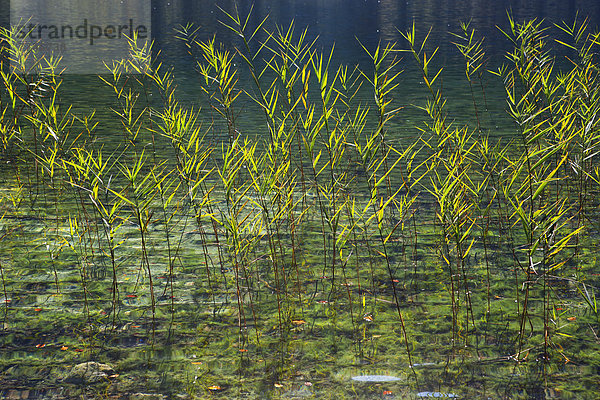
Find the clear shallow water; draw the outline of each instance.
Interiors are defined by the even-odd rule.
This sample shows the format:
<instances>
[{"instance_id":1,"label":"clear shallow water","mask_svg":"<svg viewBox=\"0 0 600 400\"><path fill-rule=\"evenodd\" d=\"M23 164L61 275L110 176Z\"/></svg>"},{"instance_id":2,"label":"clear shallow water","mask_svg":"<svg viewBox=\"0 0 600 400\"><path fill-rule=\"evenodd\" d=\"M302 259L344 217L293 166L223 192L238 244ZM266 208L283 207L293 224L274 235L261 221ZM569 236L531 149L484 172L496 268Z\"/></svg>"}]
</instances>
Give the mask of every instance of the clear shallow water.
<instances>
[{"instance_id":1,"label":"clear shallow water","mask_svg":"<svg viewBox=\"0 0 600 400\"><path fill-rule=\"evenodd\" d=\"M52 229L52 200L45 199L31 212L6 206L11 215L3 221L2 261L8 283L5 301L9 306L2 341L4 395L34 398L86 395L129 397L138 392L202 398L318 397L392 398L447 397L451 393L463 398L521 398L584 397L597 388L596 354L598 346L584 324L575 326L573 318L592 323L573 287L565 284L557 309L567 336L577 334L577 343L557 341L557 350L570 344L568 355L589 352L590 357L551 366L551 388L541 384L543 354L531 352L529 363L516 364L508 358L515 353L514 324L516 320L512 289L502 283L513 278L501 240L491 259L498 279L493 290L493 312L488 315L482 306L476 312L481 332L472 333L471 349L464 349L453 340L448 289L434 251L437 235L432 222L432 205L425 200L417 211L426 222L419 221L417 248L401 238L393 245L394 277L402 286L401 299L406 316L414 369L409 367L387 274L381 271L353 275L332 284L313 249L319 249L318 226L312 226L301 236L303 269L298 285L302 300L286 300L291 311L281 331L273 282L256 283L256 318L246 317L244 330L258 338L240 342L233 268L217 263L217 244L208 243L209 265L205 264L204 239L187 214L174 221L172 237L178 239L182 249L174 274L170 278L163 223L154 222L148 244L158 315L158 335L153 335L147 277L140 267L140 247L135 224L129 221L119 235L126 245L118 249L120 298L116 328L112 328L109 258L96 249L87 251L91 261L86 266L87 291L82 291L81 260L66 251L56 257L60 242ZM401 40L394 28L406 29L414 18L421 33L433 25L432 44L442 46L438 58L445 68L444 86L449 99L449 113L458 123L472 122L470 94L446 31L457 27L457 20L469 17L486 38L492 60L500 60L505 44L493 26L505 24L504 6L435 2L430 3L366 2L256 3L256 24L269 12L273 23L286 24L293 19L298 27L309 26L311 35L319 35L324 48L336 43L336 62L364 65L366 60L354 37L371 49L380 40ZM205 38L215 33L228 47L236 44L235 38L216 23L219 10L210 2L173 2L155 5L154 31L163 62L173 65L183 103L203 105L195 76L181 44L172 38L172 28L191 20L201 25ZM426 94L410 60L405 60L402 84L394 97L405 108L389 128L393 141L413 140L426 115L411 105L422 105ZM113 96L95 77L66 76L62 101L83 113L93 105L101 122L112 116ZM596 19L599 5L586 3L507 3L518 17L569 18L577 8L584 8ZM499 82L489 77L487 127L493 136L504 137L515 132L504 111L504 95ZM91 360L111 363L118 376L107 375L93 385L73 384L72 367ZM266 131L260 114L249 101L240 109L240 130L256 138ZM98 128L98 141L108 147L121 141L117 122L105 122ZM481 247L473 263L476 297L485 305ZM357 296L348 302L344 289L361 281L368 278L368 307L362 306L361 289L351 290ZM398 376L397 382L353 384L352 376ZM261 248L253 255L258 267L266 256ZM365 268L369 261L364 256L353 268ZM219 124L218 117L212 113L205 120ZM224 139L216 127L214 141ZM8 176L5 194L13 187ZM157 143L167 153L169 144ZM242 84L249 78L240 71Z\"/></svg>"}]
</instances>

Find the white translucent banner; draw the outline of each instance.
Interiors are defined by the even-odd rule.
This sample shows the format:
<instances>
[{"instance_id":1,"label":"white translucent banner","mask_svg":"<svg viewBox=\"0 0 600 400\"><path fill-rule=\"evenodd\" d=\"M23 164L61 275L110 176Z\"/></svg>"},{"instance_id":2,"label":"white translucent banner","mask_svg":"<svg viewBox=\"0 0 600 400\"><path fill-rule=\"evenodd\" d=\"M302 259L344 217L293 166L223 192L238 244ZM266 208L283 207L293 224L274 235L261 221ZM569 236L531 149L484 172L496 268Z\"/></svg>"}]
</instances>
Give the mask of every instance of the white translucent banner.
<instances>
[{"instance_id":1,"label":"white translucent banner","mask_svg":"<svg viewBox=\"0 0 600 400\"><path fill-rule=\"evenodd\" d=\"M113 60L129 59L130 55L128 38L137 37L140 46L151 39L151 2L147 0L104 0L100 1L80 0L11 0L11 26L16 29L17 44L35 48L35 58L31 54L26 61L31 65L36 60L60 57L59 69L72 74L99 74L108 72L104 63L111 65Z\"/></svg>"}]
</instances>

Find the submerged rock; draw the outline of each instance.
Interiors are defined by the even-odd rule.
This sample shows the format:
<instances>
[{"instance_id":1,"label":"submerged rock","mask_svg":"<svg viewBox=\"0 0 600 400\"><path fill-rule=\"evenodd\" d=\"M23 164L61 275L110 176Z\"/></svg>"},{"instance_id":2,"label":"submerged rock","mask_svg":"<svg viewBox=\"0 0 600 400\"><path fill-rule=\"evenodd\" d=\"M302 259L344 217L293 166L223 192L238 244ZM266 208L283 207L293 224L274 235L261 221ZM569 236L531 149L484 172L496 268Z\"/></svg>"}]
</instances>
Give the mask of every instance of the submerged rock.
<instances>
[{"instance_id":1,"label":"submerged rock","mask_svg":"<svg viewBox=\"0 0 600 400\"><path fill-rule=\"evenodd\" d=\"M129 396L129 400L161 400L165 399L165 396L160 394L142 393L134 393Z\"/></svg>"},{"instance_id":2,"label":"submerged rock","mask_svg":"<svg viewBox=\"0 0 600 400\"><path fill-rule=\"evenodd\" d=\"M314 397L314 395L307 387L303 387L297 390L290 390L286 392L284 392L281 396L282 398L291 399L300 399L310 397Z\"/></svg>"},{"instance_id":3,"label":"submerged rock","mask_svg":"<svg viewBox=\"0 0 600 400\"><path fill-rule=\"evenodd\" d=\"M416 367L422 367L433 366L437 366L437 364L432 362L425 362L423 363L415 363L411 366Z\"/></svg>"},{"instance_id":4,"label":"submerged rock","mask_svg":"<svg viewBox=\"0 0 600 400\"><path fill-rule=\"evenodd\" d=\"M64 381L77 384L82 383L94 383L107 380L114 372L113 368L109 365L92 361L90 362L81 363L74 366Z\"/></svg>"},{"instance_id":5,"label":"submerged rock","mask_svg":"<svg viewBox=\"0 0 600 400\"><path fill-rule=\"evenodd\" d=\"M392 376L384 375L361 375L359 376L354 376L353 375L352 380L362 382L384 382L395 381L400 380L400 378Z\"/></svg>"}]
</instances>

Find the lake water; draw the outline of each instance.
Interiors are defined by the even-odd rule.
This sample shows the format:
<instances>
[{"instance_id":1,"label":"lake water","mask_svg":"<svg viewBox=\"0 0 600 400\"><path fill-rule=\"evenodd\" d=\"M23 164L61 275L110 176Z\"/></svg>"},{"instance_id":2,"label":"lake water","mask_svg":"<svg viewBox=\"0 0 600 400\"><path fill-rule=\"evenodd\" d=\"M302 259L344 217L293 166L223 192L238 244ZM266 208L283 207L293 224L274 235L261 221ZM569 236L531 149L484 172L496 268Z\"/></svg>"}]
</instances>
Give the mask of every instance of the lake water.
<instances>
[{"instance_id":1,"label":"lake water","mask_svg":"<svg viewBox=\"0 0 600 400\"><path fill-rule=\"evenodd\" d=\"M179 106L200 111L195 122L202 123L203 146L176 149L176 140L159 135L165 98L160 90L129 81L122 87L139 91L129 124L123 110L127 102L95 74L65 74L57 101L59 111L78 116L59 132L71 132L64 151L56 151L46 124L35 125L44 107L10 109L5 86L2 90L2 108L23 116L19 139L2 150L0 173L0 265L2 273L0 351L0 397L29 399L96 398L150 399L241 398L314 398L405 399L432 398L515 399L593 398L599 393L600 321L594 293L600 286L597 258L598 238L597 187L590 177L585 198L570 191L579 179L564 165L564 179L548 178L565 203L539 197L531 212L541 242L528 241L510 201L493 201L508 185L520 148L511 147L499 161L498 182L481 155L469 153L464 164L474 183L491 182L486 190L457 192L458 208L462 247L449 240L453 222L441 228L434 186L453 172L438 158L440 174L429 174L409 190L399 187L436 149L427 140L430 119L423 108L432 97L411 54L399 51L397 87L388 95L401 110L385 125L387 155L366 170L357 149L362 142L351 128L336 147L335 136L319 136L311 158L306 142L308 113L277 114L299 138L267 154L270 123L252 97L259 98L251 74L240 55L232 59L240 93L227 120L217 91L208 96L196 61L176 32L189 23L196 24L198 41L215 40L232 53L244 43L220 22L235 10L236 1L152 1L151 22L155 62L172 69ZM364 132L377 128L369 54L381 43L397 42L396 49L408 49L402 34L415 26L419 41L431 30L424 51L430 55L438 49L429 69L443 69L436 87L443 91L448 126L463 126L476 138L504 145L520 139L516 125L508 114L504 81L486 70L498 70L512 46L499 29L509 30L508 9L516 21L543 20L558 70L571 68L555 38L566 41L566 35L552 24L587 18L592 32L600 21L599 1L315 1L237 2L237 8L252 30L268 16L264 26L270 33L294 25L297 35L307 27L307 41L317 40L316 52L333 50L330 80L340 64L360 67L364 81L346 115L334 114L340 130L366 104L370 109ZM464 59L454 45L461 21L469 21L477 39L484 38L485 62L473 92L465 76ZM561 237L585 225L560 251L552 253L554 236ZM143 181L126 182L136 160L142 160ZM413 144L422 150L394 165L400 153ZM8 1L0 1L0 21L8 25ZM261 30L249 46L255 52L268 35ZM261 78L266 89L276 76L267 68ZM263 68L271 53L264 48L255 61ZM304 101L320 98L314 82ZM340 99L336 110L344 110L341 82L335 86ZM535 176L536 183L548 176L556 164ZM384 203L394 192L406 202L396 202ZM338 150L341 161L334 168L331 154ZM141 130L135 139L126 131L133 126ZM43 84L39 92L40 104L47 104ZM562 210L566 210L554 224L546 222ZM181 160L198 163L187 171ZM194 158L207 149L206 162ZM574 156L569 168L585 161ZM144 109L139 126L134 117ZM53 153L61 162L47 162Z\"/></svg>"}]
</instances>

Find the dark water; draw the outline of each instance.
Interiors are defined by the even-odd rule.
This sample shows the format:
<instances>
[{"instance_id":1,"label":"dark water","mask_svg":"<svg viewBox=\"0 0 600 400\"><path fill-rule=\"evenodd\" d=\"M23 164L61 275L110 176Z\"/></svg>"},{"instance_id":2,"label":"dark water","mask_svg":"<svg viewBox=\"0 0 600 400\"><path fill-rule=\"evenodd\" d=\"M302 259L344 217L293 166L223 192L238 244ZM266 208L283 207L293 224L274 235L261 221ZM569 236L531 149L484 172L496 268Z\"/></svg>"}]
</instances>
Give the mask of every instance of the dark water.
<instances>
[{"instance_id":1,"label":"dark water","mask_svg":"<svg viewBox=\"0 0 600 400\"><path fill-rule=\"evenodd\" d=\"M578 13L582 17L588 17L592 26L596 26L600 20L600 3L593 1L439 1L407 2L390 0L344 1L330 1L238 2L241 14L247 14L253 3L254 11L250 26L256 25L269 14L271 23L286 26L293 22L300 28L308 27L311 35L320 37L320 44L327 47L334 43L343 62L353 63L364 58L362 51L357 44L357 38L368 48L372 48L380 41L401 41L400 31L404 32L415 23L417 30L424 32L432 28L432 45L442 47L442 57L454 57L455 51L448 41L448 32L457 32L461 21L472 21L472 25L486 40L486 49L496 56L509 47L497 27L508 28L507 11L511 11L516 21L535 18L546 20L548 24L573 21ZM178 25L193 22L200 26L205 37L212 36L216 32L220 41L230 42L234 39L217 21L224 16L219 7L228 11L234 9L235 2L177 1L153 3L153 31L159 47L168 54L174 50L171 33Z\"/></svg>"},{"instance_id":2,"label":"dark water","mask_svg":"<svg viewBox=\"0 0 600 400\"><path fill-rule=\"evenodd\" d=\"M241 45L238 37L220 23L228 20L225 12L234 14L236 6L241 16L249 15L248 26L255 27L268 16L265 27L270 30L280 27L287 28L293 23L297 32L307 29L307 38L318 39L317 48L328 52L334 47L333 63L359 67L368 72L372 69L368 57L361 45L371 51L380 43L397 42L397 49L406 49L406 41L399 32L406 32L414 23L419 42L430 32L426 47L430 52L439 47L433 65L444 70L441 76L446 97L454 99L448 104L453 119L467 123L471 117L470 96L464 75L464 61L452 41L456 39L449 32L459 33L461 22L471 21L471 28L476 29L476 38L483 38L488 69L496 70L505 61L504 57L511 44L499 29L509 30L507 11L517 22L532 19L544 20L551 36L562 39L564 34L552 24L588 19L591 31L600 23L600 3L593 1L442 1L420 2L385 1L308 1L278 2L190 1L176 0L152 3L152 36L155 43L155 61L174 68L174 75L179 85L178 96L189 105L204 106L195 62L188 54L185 46L175 33L181 26L191 23L200 28L197 36L202 41L213 37L230 49ZM399 118L391 122L399 136L414 136L414 121L424 114L414 109L414 105L422 105L427 95L412 59L405 57L399 66L406 71L400 77L401 84L394 94L398 105L405 107ZM68 76L64 91L64 102L84 111L94 107L101 116L108 109L112 101L112 94L96 77ZM484 73L484 82L487 87L489 119L486 128L492 136L513 134L512 125L506 120L505 97L500 79ZM250 100L240 99L240 121L246 132L260 135L264 127L259 111ZM246 88L252 88L250 76L245 68L241 68L239 86ZM255 48L264 36L259 33L251 46ZM243 61L238 59L238 66L243 66ZM111 129L103 134L111 136ZM370 93L364 93L365 98L370 98Z\"/></svg>"},{"instance_id":3,"label":"dark water","mask_svg":"<svg viewBox=\"0 0 600 400\"><path fill-rule=\"evenodd\" d=\"M174 31L191 22L200 27L199 38L205 40L215 37L229 49L242 45L238 38L220 22L229 20L224 11L233 14L236 7L241 15L250 15L248 27L257 26L268 16L265 26L269 31L279 27L288 28L292 23L297 32L307 29L308 38L318 38L317 48L327 52L334 48L333 63L358 66L368 73L373 69L363 46L371 52L380 43L397 42L397 49L407 49L406 40L400 35L415 26L418 42L430 34L425 48L430 52L439 47L432 65L444 69L441 77L445 96L451 100L448 105L452 119L464 123L472 122L472 103L464 72L464 60L453 43L456 39L451 33L460 33L460 23L468 21L476 32L476 39L484 38L486 68L497 70L505 61L505 54L512 46L501 30L509 31L508 12L517 23L532 19L543 20L550 36L564 39L563 33L553 25L587 18L592 32L600 22L600 1L426 1L422 2L385 0L251 2L247 1L190 1L176 0L161 3L153 2L152 26L156 49L162 53L156 59L174 67L180 96L191 104L203 106L200 93L196 68L181 40L175 38ZM411 57L404 56L400 66L405 72L399 77L401 84L394 93L396 104L405 108L390 124L397 137L414 137L416 121L423 117L423 112L414 108L423 105L428 94ZM501 80L485 72L483 76L487 97L487 119L482 122L490 136L505 137L514 134L514 125L506 118L505 95ZM247 133L261 135L264 129L261 111L248 101L241 109L239 122ZM252 87L250 76L243 67L240 71L240 85ZM563 60L560 46L556 46L559 66ZM372 95L367 90L363 97L369 101Z\"/></svg>"},{"instance_id":4,"label":"dark water","mask_svg":"<svg viewBox=\"0 0 600 400\"><path fill-rule=\"evenodd\" d=\"M471 25L485 40L488 53L497 58L509 46L497 27L508 29L507 11L511 13L516 21L531 19L545 20L548 26L564 21L573 22L577 16L588 19L591 27L596 27L600 19L600 3L593 1L517 1L513 0L487 1L426 1L422 2L385 0L313 1L283 1L279 2L261 1L210 1L174 0L170 1L152 1L152 36L168 63L176 66L185 65L182 46L174 38L174 30L190 22L201 27L200 37L205 39L217 35L218 40L228 45L235 43L234 35L218 22L227 18L222 10L233 13L236 3L241 15L247 15L252 8L249 26L256 26L268 15L267 27L288 26L293 22L300 29L308 28L310 37L319 36L320 46L329 47L335 43L340 62L353 64L366 58L356 39L368 48L372 48L380 41L403 41L399 31L406 32L414 23L418 31L425 32L432 28L431 45L440 47L443 60L457 57L455 49L449 42L448 32L458 32L460 21L471 21ZM1 0L0 5L0 26L9 26L10 0Z\"/></svg>"},{"instance_id":5,"label":"dark water","mask_svg":"<svg viewBox=\"0 0 600 400\"><path fill-rule=\"evenodd\" d=\"M258 1L174 1L152 2L152 37L154 44L155 61L174 68L174 74L179 86L177 96L191 105L203 106L195 61L187 54L186 46L176 36L176 30L189 23L199 27L198 38L203 41L213 37L230 49L241 45L239 38L221 23L229 20L225 12L234 14L236 6L241 16L249 15L248 27L255 27L268 16L265 27L270 30L280 27L287 28L293 23L297 32L307 29L308 39L318 38L318 48L328 52L334 46L333 63L359 66L369 73L371 67L368 56L361 46L371 51L380 43L397 42L397 49L406 49L406 42L400 32L405 32L415 25L418 41L423 40L430 30L426 48L431 52L439 47L433 65L445 69L441 76L446 96L454 100L449 105L453 119L464 122L470 118L469 99L470 95L464 76L464 64L460 54L452 42L455 38L449 32L459 33L461 22L471 21L471 28L476 29L476 38L483 38L488 69L496 70L504 61L504 55L510 48L510 43L499 29L509 30L507 11L517 22L531 19L544 20L550 36L564 38L563 33L552 25L587 18L592 32L600 21L600 3L593 1L435 1L421 2L380 0L354 1L286 1L280 2ZM83 113L96 108L98 116L107 115L112 101L112 92L94 76L66 76L62 100ZM423 114L415 111L413 105L422 105L427 95L415 69L414 60L405 57L399 66L406 71L399 79L403 82L393 96L407 109L401 114L402 121L393 121L400 136L411 134L409 127ZM504 95L500 80L484 73L485 84L489 86L489 127L491 135L506 135L512 132L505 118ZM252 102L247 102L241 110L241 121L247 132L260 133L263 127L259 110L253 107ZM0 23L7 27L9 19L10 2L3 0L0 9ZM240 87L252 87L250 76L245 68L240 68ZM257 46L264 35L259 34L252 46ZM103 135L112 136L112 130L108 129Z\"/></svg>"},{"instance_id":6,"label":"dark water","mask_svg":"<svg viewBox=\"0 0 600 400\"><path fill-rule=\"evenodd\" d=\"M103 356L118 364L121 382L103 380L94 393L102 398L104 385L114 393L131 390L175 394L185 398L313 398L330 398L342 395L363 398L559 398L560 394L541 385L540 363L526 366L513 364L505 357L515 351L506 320L514 305L507 288L500 286L495 313L485 323L491 331L476 337L486 344L476 363L457 349L450 363L447 348L452 347L447 293L429 274L416 293L408 293L412 346L416 348L414 364L423 386L411 388L412 371L407 367L396 315L389 305L390 293L381 293L384 303L379 305L381 325L373 329L371 314L355 317L371 338L363 351L369 355L356 363L347 322L337 322L338 315L348 317L344 306L328 308L326 297L320 292L307 307L305 320L295 320L286 349L275 338L274 329L265 328L262 348L240 347L230 293L207 293L201 277L205 270L199 261L202 241L184 219L178 220L185 251L182 257L185 266L176 278L175 292L169 292L165 276L165 246L158 233L152 247L159 305L166 311L173 295L177 310L174 341L161 336L155 349L150 347L149 295L138 288L140 274L137 248L123 250L122 299L123 324L116 333L97 328L108 325L105 289L110 271L105 257L90 273L91 320L75 326L67 314L81 312L82 296L73 259L52 259L37 240L46 234L36 216L20 219L17 238L3 249L2 260L8 267L10 305L25 326L15 326L8 322L10 333L2 336L6 363L2 365L3 376L10 385L0 396L18 398L66 398L87 393L81 385L70 391L60 386L69 381L64 371L82 361L88 341L95 357ZM552 34L561 34L552 24L587 17L593 28L600 23L600 1L356 1L352 0L223 2L174 0L152 3L152 32L158 61L173 67L181 100L185 105L204 106L195 66L182 42L173 37L176 29L190 22L200 27L200 40L215 37L229 49L240 45L239 39L220 23L237 3L241 16L251 12L249 27L257 26L268 14L267 29L294 24L298 31L308 27L308 37L319 38L318 47L328 49L335 45L334 62L369 68L367 56L359 43L372 50L380 42L398 42L398 48L406 47L400 33L414 26L422 39L431 28L428 49L440 48L434 65L444 68L443 79L449 114L459 122L473 123L470 96L460 56L448 32L459 32L459 22L468 20L484 40L489 67L497 69L510 45L497 27L508 29L507 9L517 21L534 18L544 19ZM422 105L427 94L410 58L402 61L401 85L394 94L396 102L405 108L389 126L391 141L413 140L425 115L413 105ZM95 76L65 76L61 100L79 114L97 108L96 118L103 122L113 116L114 94ZM576 348L590 349L593 356L578 364L566 363L552 370L556 382L568 389L570 381L582 376L581 391L568 392L566 399L597 388L599 348L588 333ZM511 136L515 130L505 113L505 96L500 80L486 75L488 109L484 126L493 137ZM251 102L240 100L240 130L259 137L265 130L263 119ZM119 142L118 124L102 123L98 133L100 143ZM420 253L433 252L434 236L431 226L423 226L419 238L425 244ZM274 294L265 290L261 311L272 324L278 311L273 306L264 306ZM54 293L54 270L59 269L63 294ZM366 378L390 375L400 379L390 384ZM240 70L240 86L251 85L248 73ZM0 21L6 24L8 7L0 5ZM320 274L307 284L306 293L317 287ZM284 387L275 377L279 374L294 382ZM135 236L135 228L129 225L123 239ZM60 376L46 386L40 384L47 376ZM506 270L497 272L504 280L512 279ZM231 270L217 271L225 282ZM12 232L11 223L3 222L4 232ZM373 287L386 278L373 278ZM219 123L212 113L206 121ZM501 265L507 254L494 260ZM397 268L410 275L403 263ZM536 363L543 356L531 354Z\"/></svg>"}]
</instances>

